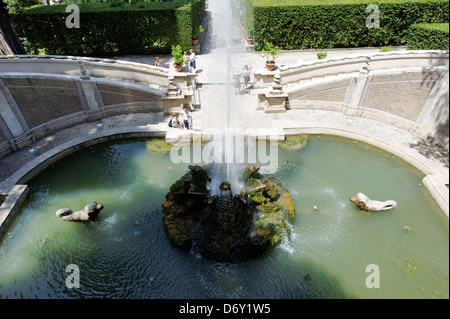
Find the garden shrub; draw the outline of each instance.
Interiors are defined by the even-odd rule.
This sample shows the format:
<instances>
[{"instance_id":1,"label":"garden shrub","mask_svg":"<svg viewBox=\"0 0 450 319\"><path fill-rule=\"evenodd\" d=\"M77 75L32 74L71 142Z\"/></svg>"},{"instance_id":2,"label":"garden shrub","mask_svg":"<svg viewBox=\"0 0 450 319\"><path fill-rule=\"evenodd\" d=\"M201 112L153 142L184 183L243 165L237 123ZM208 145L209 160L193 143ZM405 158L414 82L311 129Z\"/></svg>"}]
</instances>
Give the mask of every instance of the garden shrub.
<instances>
[{"instance_id":1,"label":"garden shrub","mask_svg":"<svg viewBox=\"0 0 450 319\"><path fill-rule=\"evenodd\" d=\"M410 27L410 31L408 39L407 48L413 50L449 50L449 23L441 23L439 24L415 24Z\"/></svg>"},{"instance_id":2,"label":"garden shrub","mask_svg":"<svg viewBox=\"0 0 450 319\"><path fill-rule=\"evenodd\" d=\"M317 49L343 47L365 47L395 45L405 45L408 39L410 25L420 23L448 23L449 15L449 0L276 0L242 0L251 3L252 8L245 11L253 14L247 23L254 26L255 48L260 51L265 40L273 43L285 49ZM368 4L376 4L380 11L380 28L368 28L365 21L373 11L366 12Z\"/></svg>"},{"instance_id":3,"label":"garden shrub","mask_svg":"<svg viewBox=\"0 0 450 319\"><path fill-rule=\"evenodd\" d=\"M39 3L39 0L3 0L3 1L7 6L9 13L14 14L19 13L25 9L26 8L35 5Z\"/></svg>"},{"instance_id":4,"label":"garden shrub","mask_svg":"<svg viewBox=\"0 0 450 319\"><path fill-rule=\"evenodd\" d=\"M22 13L13 16L17 31L20 37L25 39L27 53L36 54L42 53L60 55L103 56L137 54L170 53L172 45L179 45L186 51L192 46L192 34L193 24L198 22L204 14L204 0L180 0L172 2L131 2L130 4L122 2L114 2L102 4L94 3L79 4L80 14L80 28L67 28L65 22L70 13L65 12L66 4L47 6L36 6L26 9Z\"/></svg>"}]
</instances>

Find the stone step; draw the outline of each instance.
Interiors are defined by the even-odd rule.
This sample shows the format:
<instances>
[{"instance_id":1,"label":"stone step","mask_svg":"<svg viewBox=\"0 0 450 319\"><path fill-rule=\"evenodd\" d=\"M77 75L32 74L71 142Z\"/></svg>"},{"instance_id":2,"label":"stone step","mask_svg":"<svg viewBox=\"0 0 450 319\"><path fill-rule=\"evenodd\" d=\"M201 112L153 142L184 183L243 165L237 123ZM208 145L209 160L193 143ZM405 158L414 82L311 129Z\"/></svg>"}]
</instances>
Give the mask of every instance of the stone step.
<instances>
[{"instance_id":1,"label":"stone step","mask_svg":"<svg viewBox=\"0 0 450 319\"><path fill-rule=\"evenodd\" d=\"M340 73L336 75L326 75L322 77L315 77L308 79L300 80L299 83L296 84L292 83L286 87L293 88L299 85L309 84L316 81L326 80L337 79L350 76L358 76L359 74L358 72L355 72L351 73Z\"/></svg>"},{"instance_id":2,"label":"stone step","mask_svg":"<svg viewBox=\"0 0 450 319\"><path fill-rule=\"evenodd\" d=\"M165 139L168 144L174 144L180 142L184 142L196 140L202 138L201 119L194 118L193 122L194 130L187 130L179 128L174 128L168 127L168 122L163 124L167 126L167 131Z\"/></svg>"}]
</instances>

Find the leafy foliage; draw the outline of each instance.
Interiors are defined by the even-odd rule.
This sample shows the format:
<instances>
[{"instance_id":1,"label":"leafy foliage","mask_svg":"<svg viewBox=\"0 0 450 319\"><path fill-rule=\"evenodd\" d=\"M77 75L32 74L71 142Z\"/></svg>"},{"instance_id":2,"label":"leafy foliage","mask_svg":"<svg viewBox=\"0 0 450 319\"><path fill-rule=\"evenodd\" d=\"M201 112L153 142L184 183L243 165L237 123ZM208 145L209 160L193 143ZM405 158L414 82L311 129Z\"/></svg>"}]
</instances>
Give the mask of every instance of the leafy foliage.
<instances>
[{"instance_id":1,"label":"leafy foliage","mask_svg":"<svg viewBox=\"0 0 450 319\"><path fill-rule=\"evenodd\" d=\"M3 1L7 4L8 12L12 14L19 13L25 9L26 8L35 5L39 3L39 0L5 0Z\"/></svg>"},{"instance_id":2,"label":"leafy foliage","mask_svg":"<svg viewBox=\"0 0 450 319\"><path fill-rule=\"evenodd\" d=\"M408 38L408 42L407 47L412 50L449 50L449 23L443 23L441 24L418 24L412 25L410 29L411 31Z\"/></svg>"},{"instance_id":3,"label":"leafy foliage","mask_svg":"<svg viewBox=\"0 0 450 319\"><path fill-rule=\"evenodd\" d=\"M193 31L192 36L195 40L196 37L197 39L198 37L204 30L201 24L200 27L199 25L197 29L196 27Z\"/></svg>"},{"instance_id":4,"label":"leafy foliage","mask_svg":"<svg viewBox=\"0 0 450 319\"><path fill-rule=\"evenodd\" d=\"M80 28L67 28L65 22L70 13L65 12L66 4L58 4L51 6L35 6L24 10L22 14L18 14L13 17L20 37L26 39L28 53L33 54L41 53L63 55L103 56L133 54L169 53L173 45L180 45L185 51L191 47L193 22L197 23L204 14L204 0L179 0L171 2L134 2L128 3L120 2L122 5L111 5L116 2L101 4L93 3L79 4L80 12Z\"/></svg>"},{"instance_id":5,"label":"leafy foliage","mask_svg":"<svg viewBox=\"0 0 450 319\"><path fill-rule=\"evenodd\" d=\"M278 46L276 46L269 42L265 41L264 42L264 47L262 50L262 56L265 57L268 62L273 62L278 57L280 49Z\"/></svg>"},{"instance_id":6,"label":"leafy foliage","mask_svg":"<svg viewBox=\"0 0 450 319\"><path fill-rule=\"evenodd\" d=\"M318 59L323 59L327 57L327 53L325 52L318 52L317 55Z\"/></svg>"},{"instance_id":7,"label":"leafy foliage","mask_svg":"<svg viewBox=\"0 0 450 319\"><path fill-rule=\"evenodd\" d=\"M172 52L171 50L172 57L171 61L179 65L183 65L184 61L184 57L183 52L180 45L172 46Z\"/></svg>"},{"instance_id":8,"label":"leafy foliage","mask_svg":"<svg viewBox=\"0 0 450 319\"><path fill-rule=\"evenodd\" d=\"M260 50L264 47L264 41L270 42L284 49L317 49L343 47L356 47L398 45L406 45L410 30L410 25L420 23L447 23L449 19L449 0L338 0L278 0L243 0L247 3L250 2L252 8L245 11L253 14L248 18L247 25L254 26L255 49ZM366 20L372 12L366 12L367 5L377 3L380 14L380 28L367 28Z\"/></svg>"}]
</instances>

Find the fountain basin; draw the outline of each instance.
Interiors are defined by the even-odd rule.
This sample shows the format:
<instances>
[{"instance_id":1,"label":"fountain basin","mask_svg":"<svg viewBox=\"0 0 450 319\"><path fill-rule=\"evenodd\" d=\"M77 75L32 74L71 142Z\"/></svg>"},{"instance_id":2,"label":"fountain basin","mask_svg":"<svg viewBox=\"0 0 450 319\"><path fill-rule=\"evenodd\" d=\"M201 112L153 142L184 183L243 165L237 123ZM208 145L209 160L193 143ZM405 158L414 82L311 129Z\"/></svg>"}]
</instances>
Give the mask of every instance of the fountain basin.
<instances>
[{"instance_id":1,"label":"fountain basin","mask_svg":"<svg viewBox=\"0 0 450 319\"><path fill-rule=\"evenodd\" d=\"M30 191L16 218L6 231L1 243L0 256L0 298L284 298L448 298L448 242L448 220L422 183L423 173L391 154L354 140L310 134L307 145L298 151L279 151L279 166L277 177L289 191L295 205L295 214L290 235L262 256L243 262L233 264L211 261L192 251L182 252L168 240L161 217L162 208L168 189L189 169L187 164L172 165L169 156L148 150L145 141L133 139L120 140L94 145L74 153L48 168L28 182ZM63 222L55 218L55 211L61 207L81 207L94 198L106 206L96 220L84 224ZM395 209L381 214L362 211L350 202L347 197L360 191L373 198L395 198L399 204ZM69 289L65 286L66 268L70 264L79 265L81 275L79 289ZM369 289L366 285L366 266L376 263L380 270L380 289Z\"/></svg>"}]
</instances>

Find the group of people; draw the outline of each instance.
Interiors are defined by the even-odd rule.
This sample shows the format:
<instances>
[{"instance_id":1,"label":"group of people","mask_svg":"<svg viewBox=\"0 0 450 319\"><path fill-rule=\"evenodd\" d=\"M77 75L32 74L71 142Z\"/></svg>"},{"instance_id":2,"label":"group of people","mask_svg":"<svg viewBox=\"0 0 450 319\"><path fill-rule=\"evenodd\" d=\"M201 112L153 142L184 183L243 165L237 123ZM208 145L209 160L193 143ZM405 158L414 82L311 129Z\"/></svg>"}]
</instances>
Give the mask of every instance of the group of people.
<instances>
[{"instance_id":1,"label":"group of people","mask_svg":"<svg viewBox=\"0 0 450 319\"><path fill-rule=\"evenodd\" d=\"M189 69L195 73L196 73L196 57L195 53L193 49L190 49L190 54L187 53L187 51L184 51L184 63L187 67L191 68ZM159 67L160 65L159 57L156 57L153 65Z\"/></svg>"},{"instance_id":2,"label":"group of people","mask_svg":"<svg viewBox=\"0 0 450 319\"><path fill-rule=\"evenodd\" d=\"M186 66L189 66L190 70L196 73L196 57L195 53L193 49L190 49L190 54L188 55L187 51L184 51L184 55L185 63Z\"/></svg>"},{"instance_id":3,"label":"group of people","mask_svg":"<svg viewBox=\"0 0 450 319\"><path fill-rule=\"evenodd\" d=\"M244 64L243 71L239 71L234 74L234 81L235 95L238 94L244 94L248 89L249 84L251 79L251 75L252 67L253 66L245 65ZM243 79L242 84L241 81L241 75Z\"/></svg>"},{"instance_id":4,"label":"group of people","mask_svg":"<svg viewBox=\"0 0 450 319\"><path fill-rule=\"evenodd\" d=\"M192 115L187 106L185 106L182 112L178 112L173 115L169 122L169 127L176 128L180 128L184 129L193 130L193 124ZM182 119L180 119L180 114L182 117Z\"/></svg>"}]
</instances>

